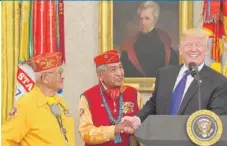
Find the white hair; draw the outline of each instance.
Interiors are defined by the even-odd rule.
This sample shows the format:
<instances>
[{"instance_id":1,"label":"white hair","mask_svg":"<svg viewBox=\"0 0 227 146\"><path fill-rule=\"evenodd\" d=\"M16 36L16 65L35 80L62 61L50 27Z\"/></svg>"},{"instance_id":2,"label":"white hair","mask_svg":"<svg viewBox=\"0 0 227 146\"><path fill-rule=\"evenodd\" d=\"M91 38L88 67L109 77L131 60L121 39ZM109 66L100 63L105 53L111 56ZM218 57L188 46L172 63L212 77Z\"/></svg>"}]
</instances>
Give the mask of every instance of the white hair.
<instances>
[{"instance_id":1,"label":"white hair","mask_svg":"<svg viewBox=\"0 0 227 146\"><path fill-rule=\"evenodd\" d=\"M143 2L139 7L137 11L138 15L140 15L141 10L146 10L144 9L152 8L153 10L153 15L156 21L156 23L158 19L160 14L160 8L159 4L153 1L145 1L147 2Z\"/></svg>"},{"instance_id":2,"label":"white hair","mask_svg":"<svg viewBox=\"0 0 227 146\"><path fill-rule=\"evenodd\" d=\"M204 29L200 28L189 28L191 29L187 29L182 32L181 39L182 40L186 37L190 36L195 37L204 37L207 41L208 39L208 35Z\"/></svg>"},{"instance_id":3,"label":"white hair","mask_svg":"<svg viewBox=\"0 0 227 146\"><path fill-rule=\"evenodd\" d=\"M204 38L204 39L206 43L207 46L208 44L208 38L209 38L205 30L200 28L192 28L185 30L182 32L181 39L180 43L182 43L186 37Z\"/></svg>"},{"instance_id":4,"label":"white hair","mask_svg":"<svg viewBox=\"0 0 227 146\"><path fill-rule=\"evenodd\" d=\"M105 69L105 65L101 65L97 67L96 68L97 73L98 72L103 71L105 71L106 67Z\"/></svg>"},{"instance_id":5,"label":"white hair","mask_svg":"<svg viewBox=\"0 0 227 146\"><path fill-rule=\"evenodd\" d=\"M40 82L41 80L42 75L48 72L52 72L55 68L52 68L50 69L38 72L35 72L35 80L36 82Z\"/></svg>"}]
</instances>

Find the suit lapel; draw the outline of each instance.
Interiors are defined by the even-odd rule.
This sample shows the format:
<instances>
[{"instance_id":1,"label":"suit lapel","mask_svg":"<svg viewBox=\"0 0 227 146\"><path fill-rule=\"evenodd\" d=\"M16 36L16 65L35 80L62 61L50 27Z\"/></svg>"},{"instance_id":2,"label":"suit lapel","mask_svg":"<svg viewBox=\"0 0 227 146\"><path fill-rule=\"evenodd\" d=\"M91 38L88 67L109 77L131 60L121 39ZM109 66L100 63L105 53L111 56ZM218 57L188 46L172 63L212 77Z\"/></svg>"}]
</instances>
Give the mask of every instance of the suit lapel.
<instances>
[{"instance_id":1,"label":"suit lapel","mask_svg":"<svg viewBox=\"0 0 227 146\"><path fill-rule=\"evenodd\" d=\"M196 80L193 80L193 81L189 87L186 93L180 106L180 108L178 112L178 114L182 114L184 110L189 102L193 97L197 97L196 92L197 94L198 89L198 85ZM203 89L205 84L203 83L206 82L207 74L206 75L208 67L205 64L204 66L200 72L199 73L201 81L202 79L201 88L201 92L202 90Z\"/></svg>"},{"instance_id":2,"label":"suit lapel","mask_svg":"<svg viewBox=\"0 0 227 146\"><path fill-rule=\"evenodd\" d=\"M189 87L186 93L180 106L180 108L178 112L178 114L181 114L182 112L183 111L190 100L196 92L198 89L198 85L196 80L193 80L193 81Z\"/></svg>"},{"instance_id":3,"label":"suit lapel","mask_svg":"<svg viewBox=\"0 0 227 146\"><path fill-rule=\"evenodd\" d=\"M169 72L167 77L166 75L166 81L169 81L164 84L166 84L164 94L165 92L165 101L167 101L162 103L166 104L162 106L165 107L164 112L164 113L169 114L169 109L172 97L172 93L175 83L176 80L179 72L182 66L183 65L176 67L175 67L170 71Z\"/></svg>"}]
</instances>

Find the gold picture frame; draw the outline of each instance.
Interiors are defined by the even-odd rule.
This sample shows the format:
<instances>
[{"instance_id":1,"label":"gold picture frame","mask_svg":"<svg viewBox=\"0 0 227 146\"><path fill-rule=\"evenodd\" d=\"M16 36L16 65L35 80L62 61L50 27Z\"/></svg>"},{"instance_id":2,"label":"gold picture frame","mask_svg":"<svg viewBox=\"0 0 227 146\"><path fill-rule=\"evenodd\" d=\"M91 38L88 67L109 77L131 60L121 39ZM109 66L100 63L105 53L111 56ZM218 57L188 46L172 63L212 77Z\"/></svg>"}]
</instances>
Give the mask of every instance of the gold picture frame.
<instances>
[{"instance_id":1,"label":"gold picture frame","mask_svg":"<svg viewBox=\"0 0 227 146\"><path fill-rule=\"evenodd\" d=\"M113 1L100 1L99 4L99 53L101 53L109 50L109 49L113 48ZM193 2L191 1L180 1L179 4L179 38L180 38L182 30L190 28L193 26ZM125 84L132 86L136 88L140 91L152 91L154 90L155 82L155 78L125 78L124 81ZM181 59L179 59L179 63L182 63Z\"/></svg>"}]
</instances>

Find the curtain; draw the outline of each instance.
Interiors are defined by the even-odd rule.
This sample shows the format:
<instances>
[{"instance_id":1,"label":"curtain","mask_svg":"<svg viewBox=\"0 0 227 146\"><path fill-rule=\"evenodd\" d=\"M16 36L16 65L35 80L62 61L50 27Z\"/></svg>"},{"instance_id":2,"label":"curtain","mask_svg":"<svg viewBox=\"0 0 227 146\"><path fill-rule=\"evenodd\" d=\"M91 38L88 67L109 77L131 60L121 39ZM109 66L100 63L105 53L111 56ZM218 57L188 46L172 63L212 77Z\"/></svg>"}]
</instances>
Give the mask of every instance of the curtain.
<instances>
[{"instance_id":1,"label":"curtain","mask_svg":"<svg viewBox=\"0 0 227 146\"><path fill-rule=\"evenodd\" d=\"M19 46L19 37L18 39L19 33L19 23L20 15L19 2L9 1L2 1L2 31L2 57L2 77L1 75L2 83L2 87L1 85L2 91L2 121L0 122L4 123L5 119L6 119L8 114L12 107L14 101L15 85L16 76L18 60Z\"/></svg>"}]
</instances>

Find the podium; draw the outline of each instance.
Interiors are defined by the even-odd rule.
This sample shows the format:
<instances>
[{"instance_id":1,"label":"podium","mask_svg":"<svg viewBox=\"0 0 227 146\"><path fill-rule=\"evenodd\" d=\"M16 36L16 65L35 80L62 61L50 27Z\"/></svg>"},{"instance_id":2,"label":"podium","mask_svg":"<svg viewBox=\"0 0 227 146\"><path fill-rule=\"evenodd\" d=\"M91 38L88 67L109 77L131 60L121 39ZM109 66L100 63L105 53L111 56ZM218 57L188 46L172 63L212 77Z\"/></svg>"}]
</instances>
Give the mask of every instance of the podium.
<instances>
[{"instance_id":1,"label":"podium","mask_svg":"<svg viewBox=\"0 0 227 146\"><path fill-rule=\"evenodd\" d=\"M190 116L184 115L178 115L174 116L166 115L151 115L147 117L147 118L137 130L136 129L135 135L138 140L146 146L196 146L189 138L187 132L187 121L189 117ZM220 116L221 122L222 120L223 130L222 135L218 142L213 145L216 146L227 146L227 116Z\"/></svg>"}]
</instances>

